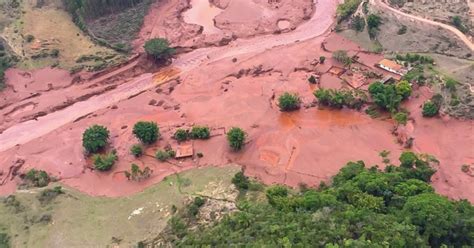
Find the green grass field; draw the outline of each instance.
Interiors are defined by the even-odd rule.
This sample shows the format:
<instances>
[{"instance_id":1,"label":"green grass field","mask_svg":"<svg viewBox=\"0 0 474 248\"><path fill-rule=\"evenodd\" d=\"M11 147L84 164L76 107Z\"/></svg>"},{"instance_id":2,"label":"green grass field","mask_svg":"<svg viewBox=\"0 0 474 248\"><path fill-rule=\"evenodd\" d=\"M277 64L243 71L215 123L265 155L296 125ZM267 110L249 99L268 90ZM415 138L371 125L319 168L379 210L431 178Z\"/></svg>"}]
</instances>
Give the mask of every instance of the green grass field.
<instances>
[{"instance_id":1,"label":"green grass field","mask_svg":"<svg viewBox=\"0 0 474 248\"><path fill-rule=\"evenodd\" d=\"M169 176L163 181L133 196L116 198L98 197L91 197L69 188L63 188L64 194L60 195L50 203L42 205L38 199L39 194L43 189L20 191L14 194L20 205L16 208L5 204L5 196L0 205L0 233L6 233L10 238L10 246L15 247L105 247L117 244L124 247L135 246L138 241L155 236L164 228L171 214L171 209L174 204L178 208L183 206L189 198L198 195L205 195L211 197L222 197L235 191L230 179L241 169L236 166L227 166L225 167L208 167L190 170L177 175ZM51 188L59 184L54 184L47 187Z\"/></svg>"}]
</instances>

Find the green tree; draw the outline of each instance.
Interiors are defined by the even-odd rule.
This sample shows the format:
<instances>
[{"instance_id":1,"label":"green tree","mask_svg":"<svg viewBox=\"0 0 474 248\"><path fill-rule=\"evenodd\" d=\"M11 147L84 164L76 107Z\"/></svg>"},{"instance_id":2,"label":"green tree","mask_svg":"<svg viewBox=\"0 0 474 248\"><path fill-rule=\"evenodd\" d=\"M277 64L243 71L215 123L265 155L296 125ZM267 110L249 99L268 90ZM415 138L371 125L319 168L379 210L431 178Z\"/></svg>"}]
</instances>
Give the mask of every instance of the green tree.
<instances>
[{"instance_id":1,"label":"green tree","mask_svg":"<svg viewBox=\"0 0 474 248\"><path fill-rule=\"evenodd\" d=\"M320 56L319 58L319 62L322 64L324 64L326 57L324 56Z\"/></svg>"},{"instance_id":2,"label":"green tree","mask_svg":"<svg viewBox=\"0 0 474 248\"><path fill-rule=\"evenodd\" d=\"M134 126L133 129L133 133L142 143L147 144L151 144L155 142L160 136L159 128L155 122L138 121Z\"/></svg>"},{"instance_id":3,"label":"green tree","mask_svg":"<svg viewBox=\"0 0 474 248\"><path fill-rule=\"evenodd\" d=\"M439 107L434 103L430 100L428 100L423 104L422 111L422 115L425 117L433 117L437 115L439 111Z\"/></svg>"},{"instance_id":4,"label":"green tree","mask_svg":"<svg viewBox=\"0 0 474 248\"><path fill-rule=\"evenodd\" d=\"M103 126L99 125L94 125L85 130L83 134L82 142L85 149L87 153L95 153L105 148L108 142L109 134L109 132L107 128Z\"/></svg>"},{"instance_id":5,"label":"green tree","mask_svg":"<svg viewBox=\"0 0 474 248\"><path fill-rule=\"evenodd\" d=\"M246 134L241 128L235 127L233 127L228 131L227 135L227 139L229 144L232 149L236 151L240 150L244 147L246 138Z\"/></svg>"},{"instance_id":6,"label":"green tree","mask_svg":"<svg viewBox=\"0 0 474 248\"><path fill-rule=\"evenodd\" d=\"M412 152L406 151L402 153L399 159L401 163L400 166L406 168L413 168L413 167L418 159L418 157Z\"/></svg>"},{"instance_id":7,"label":"green tree","mask_svg":"<svg viewBox=\"0 0 474 248\"><path fill-rule=\"evenodd\" d=\"M166 39L160 38L155 38L150 40L149 40L145 43L144 48L146 53L151 56L157 61L164 61L168 59L175 53L174 49L170 47L169 43Z\"/></svg>"},{"instance_id":8,"label":"green tree","mask_svg":"<svg viewBox=\"0 0 474 248\"><path fill-rule=\"evenodd\" d=\"M404 100L408 99L412 92L412 88L409 82L405 80L403 80L396 84L396 91L398 95L402 96L403 100Z\"/></svg>"},{"instance_id":9,"label":"green tree","mask_svg":"<svg viewBox=\"0 0 474 248\"><path fill-rule=\"evenodd\" d=\"M250 179L249 181L248 176L247 178L241 170L240 172L236 173L233 178L232 181L233 184L240 190L246 190L248 189L250 184Z\"/></svg>"},{"instance_id":10,"label":"green tree","mask_svg":"<svg viewBox=\"0 0 474 248\"><path fill-rule=\"evenodd\" d=\"M281 111L291 111L296 110L300 108L301 101L299 96L297 94L293 94L288 92L283 93L278 99L278 105Z\"/></svg>"},{"instance_id":11,"label":"green tree","mask_svg":"<svg viewBox=\"0 0 474 248\"><path fill-rule=\"evenodd\" d=\"M134 145L130 148L130 150L131 154L135 156L136 158L140 157L143 153L143 149L141 145L140 144L136 144Z\"/></svg>"}]
</instances>

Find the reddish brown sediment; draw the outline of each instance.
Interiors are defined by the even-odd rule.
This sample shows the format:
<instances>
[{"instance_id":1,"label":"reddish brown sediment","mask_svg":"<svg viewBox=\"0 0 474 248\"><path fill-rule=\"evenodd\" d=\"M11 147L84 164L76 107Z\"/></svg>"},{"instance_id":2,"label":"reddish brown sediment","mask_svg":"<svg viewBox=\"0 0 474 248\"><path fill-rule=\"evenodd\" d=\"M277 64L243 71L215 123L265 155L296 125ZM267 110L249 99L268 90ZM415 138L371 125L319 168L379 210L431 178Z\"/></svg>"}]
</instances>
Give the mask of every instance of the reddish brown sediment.
<instances>
[{"instance_id":1,"label":"reddish brown sediment","mask_svg":"<svg viewBox=\"0 0 474 248\"><path fill-rule=\"evenodd\" d=\"M25 159L21 172L34 168L46 170L65 184L92 195L121 196L136 193L176 172L201 166L217 166L234 162L242 165L247 175L254 176L266 183L282 183L293 186L303 183L315 185L328 180L350 160L364 160L367 166L382 164L378 153L383 150L391 151L390 158L395 164L403 148L392 133L394 123L390 120L372 119L364 113L346 109L340 110L320 109L314 106L313 90L318 87L308 83L307 79L312 74L322 74L321 85L335 87L342 82L332 82L336 77L327 71L333 66L342 66L331 58L331 51L346 49L352 54L361 54L358 46L335 34L327 35L328 16L320 15L299 27L304 27L283 35L258 37L248 40L242 39L231 42L228 47L199 49L179 56L174 65L182 72L170 70L156 76L145 74L119 85L117 89L92 98L78 107L74 105L55 113L58 119L47 120L55 115L49 114L38 121L41 125L32 124L30 129L19 129L18 133L6 130L0 137L24 137L23 132L42 133L36 137L28 134L24 143L0 152L0 179L5 179L5 172L20 159ZM414 120L405 127L398 130L401 136L414 138L413 148L416 152L431 153L440 160L440 166L432 181L437 191L452 198L465 198L474 201L474 179L461 171L461 164L474 162L473 151L474 141L473 122L444 118L422 119L419 107L424 100L430 97L430 92L424 88L415 91L407 106ZM92 124L106 125L111 132L110 149L116 149L119 159L110 172L92 171L91 161L84 156L81 140L83 131ZM160 162L153 158L155 151L169 144L174 148L179 144L171 138L177 128L188 128L194 124L210 126L213 137L208 140L192 142L195 153L200 152L205 156L198 158ZM150 120L159 123L162 138L155 144L147 148L145 156L136 160L129 152L130 147L138 142L132 134L132 127L138 120ZM239 126L248 133L248 142L241 152L232 152L227 144L225 133L231 126ZM298 112L284 113L279 111L276 98L285 91L298 93L304 103ZM141 182L127 181L122 172L130 169L131 163L150 167L154 172L153 177ZM20 179L15 177L0 187L0 195L12 193ZM369 68L383 56L364 53L360 62ZM335 10L335 3L331 1L320 1L322 11L329 11L329 17ZM164 82L178 73L180 78L159 86L154 84ZM65 123L60 122L82 112L86 114ZM327 57L325 64L317 64L320 56ZM47 126L59 124L51 130ZM313 36L304 30L314 32ZM300 39L305 41L292 43ZM363 66L356 63L351 66Z\"/></svg>"}]
</instances>

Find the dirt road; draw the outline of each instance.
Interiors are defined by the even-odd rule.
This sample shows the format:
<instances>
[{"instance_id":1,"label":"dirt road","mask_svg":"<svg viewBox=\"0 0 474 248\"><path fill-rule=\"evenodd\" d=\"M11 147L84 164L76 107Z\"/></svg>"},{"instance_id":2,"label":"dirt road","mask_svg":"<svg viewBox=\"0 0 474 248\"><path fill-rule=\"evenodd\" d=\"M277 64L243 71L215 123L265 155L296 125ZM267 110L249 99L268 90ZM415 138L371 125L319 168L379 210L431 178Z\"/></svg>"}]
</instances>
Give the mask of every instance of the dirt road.
<instances>
[{"instance_id":1,"label":"dirt road","mask_svg":"<svg viewBox=\"0 0 474 248\"><path fill-rule=\"evenodd\" d=\"M377 5L386 10L391 11L397 14L397 15L406 17L410 19L422 22L439 27L440 27L451 32L456 35L459 39L465 43L467 47L473 51L474 51L474 44L470 41L468 37L460 31L454 27L449 25L434 21L417 16L405 13L397 9L391 7L387 4L381 0L370 0L371 4Z\"/></svg>"},{"instance_id":2,"label":"dirt road","mask_svg":"<svg viewBox=\"0 0 474 248\"><path fill-rule=\"evenodd\" d=\"M36 119L18 124L6 130L0 134L0 151L4 151L18 144L23 144L47 134L64 125L89 114L112 105L117 102L124 100L139 93L154 87L159 84L199 66L201 63L209 63L242 54L263 52L268 49L293 43L321 36L328 32L333 23L337 2L332 0L318 0L315 4L316 11L310 20L291 32L278 35L270 35L260 36L249 39L242 39L231 42L228 46L222 47L215 47L199 49L182 55L173 62L175 69L181 73L172 73L158 80L156 79L156 75L148 74L144 74L134 79L127 83L121 85L115 89L101 95L93 97L87 101L76 103L66 108Z\"/></svg>"}]
</instances>

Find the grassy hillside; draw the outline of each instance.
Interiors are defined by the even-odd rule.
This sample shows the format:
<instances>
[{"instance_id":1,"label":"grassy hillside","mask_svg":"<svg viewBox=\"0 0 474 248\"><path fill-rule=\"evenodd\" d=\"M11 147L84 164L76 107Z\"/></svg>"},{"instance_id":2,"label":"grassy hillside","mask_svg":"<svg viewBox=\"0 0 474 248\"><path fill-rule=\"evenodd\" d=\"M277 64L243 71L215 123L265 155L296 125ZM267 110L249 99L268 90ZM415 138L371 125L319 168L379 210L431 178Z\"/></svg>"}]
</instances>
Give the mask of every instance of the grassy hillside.
<instances>
[{"instance_id":1,"label":"grassy hillside","mask_svg":"<svg viewBox=\"0 0 474 248\"><path fill-rule=\"evenodd\" d=\"M132 196L119 198L91 197L69 188L63 188L64 193L57 196L41 197L45 189L38 189L18 192L12 197L1 199L0 208L0 232L9 237L9 242L12 247L104 247L114 244L119 244L124 247L135 245L140 240L146 239L162 230L165 226L174 208L180 208L191 198L197 195L203 195L211 197L219 197L223 195L235 195L235 188L231 186L231 178L241 168L234 166L227 166L222 168L211 167L195 169L176 175L170 176L160 183ZM0 248L1 244L2 235L0 235ZM51 185L50 189L58 185Z\"/></svg>"}]
</instances>

